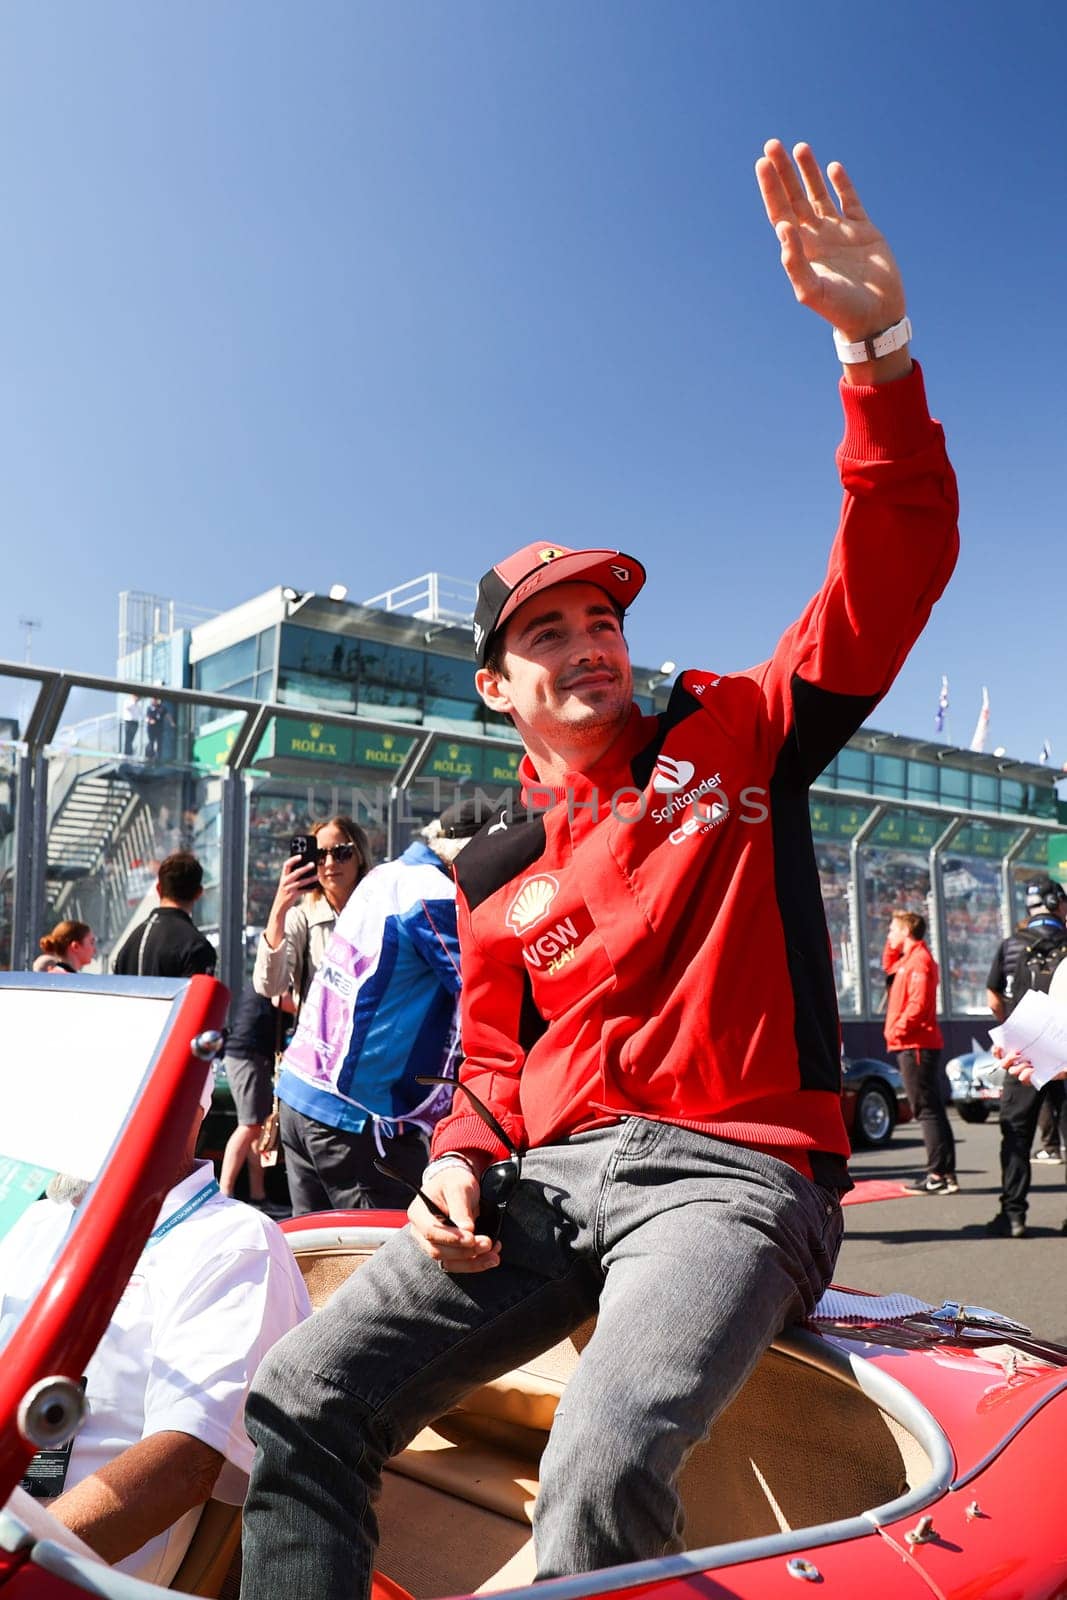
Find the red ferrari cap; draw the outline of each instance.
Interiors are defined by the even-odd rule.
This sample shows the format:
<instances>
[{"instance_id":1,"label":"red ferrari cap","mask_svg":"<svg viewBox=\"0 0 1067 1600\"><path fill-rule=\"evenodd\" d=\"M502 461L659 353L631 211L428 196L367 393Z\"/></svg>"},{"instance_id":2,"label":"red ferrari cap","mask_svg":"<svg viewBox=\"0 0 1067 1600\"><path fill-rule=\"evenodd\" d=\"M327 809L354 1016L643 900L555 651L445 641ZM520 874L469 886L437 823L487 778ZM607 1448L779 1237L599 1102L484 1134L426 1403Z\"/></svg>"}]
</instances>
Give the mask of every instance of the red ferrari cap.
<instances>
[{"instance_id":1,"label":"red ferrari cap","mask_svg":"<svg viewBox=\"0 0 1067 1600\"><path fill-rule=\"evenodd\" d=\"M479 584L474 619L475 652L479 665L484 665L489 642L493 634L532 595L561 582L584 581L598 585L625 610L641 590L646 578L645 568L634 558L617 550L595 549L572 550L559 545L532 543L497 563L484 575Z\"/></svg>"}]
</instances>

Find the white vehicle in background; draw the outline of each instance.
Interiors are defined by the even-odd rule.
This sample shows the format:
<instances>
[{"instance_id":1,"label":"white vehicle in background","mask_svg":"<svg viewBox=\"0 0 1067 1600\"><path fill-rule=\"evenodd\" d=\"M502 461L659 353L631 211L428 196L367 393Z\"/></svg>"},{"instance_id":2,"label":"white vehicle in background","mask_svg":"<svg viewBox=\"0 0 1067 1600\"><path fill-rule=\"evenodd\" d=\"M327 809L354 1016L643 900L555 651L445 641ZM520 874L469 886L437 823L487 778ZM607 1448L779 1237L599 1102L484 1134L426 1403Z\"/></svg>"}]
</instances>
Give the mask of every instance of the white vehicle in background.
<instances>
[{"instance_id":1,"label":"white vehicle in background","mask_svg":"<svg viewBox=\"0 0 1067 1600\"><path fill-rule=\"evenodd\" d=\"M977 1040L972 1039L972 1050L954 1057L946 1063L946 1072L952 1094L952 1102L963 1120L972 1123L985 1122L992 1111L999 1109L1001 1093L1006 1074L989 1050L980 1046Z\"/></svg>"}]
</instances>

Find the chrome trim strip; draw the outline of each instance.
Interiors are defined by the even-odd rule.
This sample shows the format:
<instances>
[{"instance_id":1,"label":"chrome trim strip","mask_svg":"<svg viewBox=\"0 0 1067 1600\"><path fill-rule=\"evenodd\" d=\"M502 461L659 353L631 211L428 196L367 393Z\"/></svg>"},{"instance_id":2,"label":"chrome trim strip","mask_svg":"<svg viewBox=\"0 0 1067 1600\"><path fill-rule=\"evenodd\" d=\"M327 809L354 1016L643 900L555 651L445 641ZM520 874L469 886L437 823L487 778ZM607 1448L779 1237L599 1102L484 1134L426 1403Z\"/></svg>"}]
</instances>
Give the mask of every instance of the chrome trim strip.
<instances>
[{"instance_id":1,"label":"chrome trim strip","mask_svg":"<svg viewBox=\"0 0 1067 1600\"><path fill-rule=\"evenodd\" d=\"M379 1226L340 1225L289 1231L282 1229L295 1256L306 1251L343 1253L353 1250L380 1246L403 1229Z\"/></svg>"}]
</instances>

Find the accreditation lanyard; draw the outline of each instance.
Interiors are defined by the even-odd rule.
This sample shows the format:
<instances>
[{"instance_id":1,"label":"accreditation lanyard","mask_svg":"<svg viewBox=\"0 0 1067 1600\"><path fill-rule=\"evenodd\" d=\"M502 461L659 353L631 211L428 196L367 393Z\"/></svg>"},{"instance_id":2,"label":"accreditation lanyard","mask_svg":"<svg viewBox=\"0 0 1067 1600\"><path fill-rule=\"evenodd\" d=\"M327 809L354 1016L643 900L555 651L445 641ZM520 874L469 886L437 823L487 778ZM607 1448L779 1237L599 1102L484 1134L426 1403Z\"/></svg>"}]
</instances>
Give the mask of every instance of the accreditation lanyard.
<instances>
[{"instance_id":1,"label":"accreditation lanyard","mask_svg":"<svg viewBox=\"0 0 1067 1600\"><path fill-rule=\"evenodd\" d=\"M220 1192L218 1181L213 1178L174 1213L155 1228L149 1236L144 1248L148 1249L190 1216Z\"/></svg>"}]
</instances>

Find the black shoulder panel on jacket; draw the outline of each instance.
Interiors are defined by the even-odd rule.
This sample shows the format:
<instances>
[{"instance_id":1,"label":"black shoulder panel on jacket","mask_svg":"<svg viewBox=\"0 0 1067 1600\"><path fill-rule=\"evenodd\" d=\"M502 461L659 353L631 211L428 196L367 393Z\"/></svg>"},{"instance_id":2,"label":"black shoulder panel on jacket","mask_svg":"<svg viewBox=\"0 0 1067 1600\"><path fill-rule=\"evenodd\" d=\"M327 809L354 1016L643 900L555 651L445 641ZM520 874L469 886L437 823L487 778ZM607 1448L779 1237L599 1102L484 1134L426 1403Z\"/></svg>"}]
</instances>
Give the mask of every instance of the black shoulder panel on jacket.
<instances>
[{"instance_id":1,"label":"black shoulder panel on jacket","mask_svg":"<svg viewBox=\"0 0 1067 1600\"><path fill-rule=\"evenodd\" d=\"M632 759L630 764L635 786L644 789L650 781L657 760L668 733L701 709L699 699L683 687L680 678L673 688L666 709L656 715L656 732L652 738Z\"/></svg>"},{"instance_id":2,"label":"black shoulder panel on jacket","mask_svg":"<svg viewBox=\"0 0 1067 1600\"><path fill-rule=\"evenodd\" d=\"M523 996L519 1019L518 1040L525 1054L528 1054L547 1029L548 1023L536 1007L528 971L523 972Z\"/></svg>"},{"instance_id":3,"label":"black shoulder panel on jacket","mask_svg":"<svg viewBox=\"0 0 1067 1600\"><path fill-rule=\"evenodd\" d=\"M543 817L503 808L498 819L475 836L456 859L456 878L472 910L503 886L528 868L545 852L545 830Z\"/></svg>"},{"instance_id":4,"label":"black shoulder panel on jacket","mask_svg":"<svg viewBox=\"0 0 1067 1600\"><path fill-rule=\"evenodd\" d=\"M792 730L777 764L780 775L808 786L813 784L878 703L879 696L862 696L837 693L809 683L794 672L791 679Z\"/></svg>"},{"instance_id":5,"label":"black shoulder panel on jacket","mask_svg":"<svg viewBox=\"0 0 1067 1600\"><path fill-rule=\"evenodd\" d=\"M778 756L769 786L776 896L782 926L794 1003L794 1029L802 1088L840 1091L840 1037L835 981L810 822L808 788L876 704L876 699L832 693L792 675L793 727Z\"/></svg>"},{"instance_id":6,"label":"black shoulder panel on jacket","mask_svg":"<svg viewBox=\"0 0 1067 1600\"><path fill-rule=\"evenodd\" d=\"M663 744L666 732L665 713L659 713L656 719L656 731L650 742L633 756L630 763L631 774L636 787L642 790L646 788L651 779L654 768Z\"/></svg>"}]
</instances>

